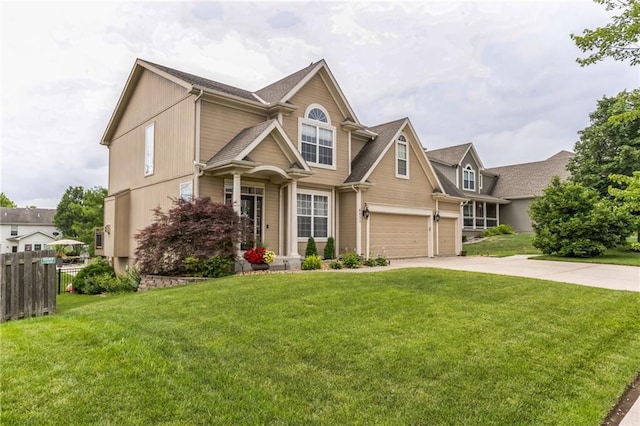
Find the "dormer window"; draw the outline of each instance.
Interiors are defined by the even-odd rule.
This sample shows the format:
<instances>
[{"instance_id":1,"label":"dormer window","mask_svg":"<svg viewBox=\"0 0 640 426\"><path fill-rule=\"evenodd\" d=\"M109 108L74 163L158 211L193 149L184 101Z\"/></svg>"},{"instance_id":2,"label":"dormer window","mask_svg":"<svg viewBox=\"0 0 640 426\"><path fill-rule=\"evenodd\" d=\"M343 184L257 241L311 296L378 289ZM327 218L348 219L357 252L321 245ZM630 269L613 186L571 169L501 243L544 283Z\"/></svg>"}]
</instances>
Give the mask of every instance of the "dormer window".
<instances>
[{"instance_id":1,"label":"dormer window","mask_svg":"<svg viewBox=\"0 0 640 426\"><path fill-rule=\"evenodd\" d=\"M406 139L404 135L400 135L396 142L396 177L403 178L409 178L408 148L408 144Z\"/></svg>"},{"instance_id":2,"label":"dormer window","mask_svg":"<svg viewBox=\"0 0 640 426\"><path fill-rule=\"evenodd\" d=\"M300 151L303 157L307 162L320 167L335 169L335 127L331 126L331 122L328 113L321 105L313 104L308 107L304 118L300 118L299 123L299 130L300 138L299 145Z\"/></svg>"},{"instance_id":3,"label":"dormer window","mask_svg":"<svg viewBox=\"0 0 640 426\"><path fill-rule=\"evenodd\" d=\"M475 191L475 172L473 168L468 163L463 170L463 188L464 190Z\"/></svg>"}]
</instances>

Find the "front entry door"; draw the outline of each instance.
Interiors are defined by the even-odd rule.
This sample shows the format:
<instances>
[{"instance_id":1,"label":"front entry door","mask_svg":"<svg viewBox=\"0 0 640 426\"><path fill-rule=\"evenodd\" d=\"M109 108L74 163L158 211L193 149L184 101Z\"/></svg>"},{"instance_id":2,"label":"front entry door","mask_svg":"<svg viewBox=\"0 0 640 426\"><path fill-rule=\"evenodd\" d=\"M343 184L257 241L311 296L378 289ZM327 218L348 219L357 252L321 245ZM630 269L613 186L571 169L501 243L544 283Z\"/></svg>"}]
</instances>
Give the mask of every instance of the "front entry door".
<instances>
[{"instance_id":1,"label":"front entry door","mask_svg":"<svg viewBox=\"0 0 640 426\"><path fill-rule=\"evenodd\" d=\"M255 187L241 186L241 201L240 212L241 216L248 219L254 235L254 243L247 241L242 242L241 249L245 250L258 243L263 243L262 227L263 221L263 197L264 189ZM232 185L225 185L225 200L229 205L232 201Z\"/></svg>"}]
</instances>

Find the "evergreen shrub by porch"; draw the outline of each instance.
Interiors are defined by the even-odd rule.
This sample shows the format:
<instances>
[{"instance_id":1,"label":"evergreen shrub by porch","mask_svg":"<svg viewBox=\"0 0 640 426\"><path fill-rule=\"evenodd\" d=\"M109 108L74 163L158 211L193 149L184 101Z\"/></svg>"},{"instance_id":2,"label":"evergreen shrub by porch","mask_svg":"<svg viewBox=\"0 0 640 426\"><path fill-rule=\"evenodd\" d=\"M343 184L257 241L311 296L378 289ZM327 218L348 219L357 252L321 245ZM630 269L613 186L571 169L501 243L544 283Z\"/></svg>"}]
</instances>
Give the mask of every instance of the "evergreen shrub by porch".
<instances>
[{"instance_id":1,"label":"evergreen shrub by porch","mask_svg":"<svg viewBox=\"0 0 640 426\"><path fill-rule=\"evenodd\" d=\"M322 259L316 255L310 255L305 258L301 266L303 270L314 270L321 269L322 267Z\"/></svg>"},{"instance_id":2,"label":"evergreen shrub by porch","mask_svg":"<svg viewBox=\"0 0 640 426\"><path fill-rule=\"evenodd\" d=\"M326 260L335 259L335 241L333 237L329 237L325 246L324 251L324 259Z\"/></svg>"},{"instance_id":3,"label":"evergreen shrub by porch","mask_svg":"<svg viewBox=\"0 0 640 426\"><path fill-rule=\"evenodd\" d=\"M155 221L135 235L138 245L135 252L141 274L168 275L183 275L186 271L184 260L190 256L203 260L215 257L232 261L235 259L235 248L241 241L249 241L254 238L247 220L241 218L228 204L212 202L210 198L204 197L188 201L181 199L173 199L173 205L165 214L159 207L154 210Z\"/></svg>"},{"instance_id":4,"label":"evergreen shrub by porch","mask_svg":"<svg viewBox=\"0 0 640 426\"><path fill-rule=\"evenodd\" d=\"M308 239L306 248L305 253L305 257L313 256L317 256L317 249L315 241L313 237L309 237Z\"/></svg>"}]
</instances>

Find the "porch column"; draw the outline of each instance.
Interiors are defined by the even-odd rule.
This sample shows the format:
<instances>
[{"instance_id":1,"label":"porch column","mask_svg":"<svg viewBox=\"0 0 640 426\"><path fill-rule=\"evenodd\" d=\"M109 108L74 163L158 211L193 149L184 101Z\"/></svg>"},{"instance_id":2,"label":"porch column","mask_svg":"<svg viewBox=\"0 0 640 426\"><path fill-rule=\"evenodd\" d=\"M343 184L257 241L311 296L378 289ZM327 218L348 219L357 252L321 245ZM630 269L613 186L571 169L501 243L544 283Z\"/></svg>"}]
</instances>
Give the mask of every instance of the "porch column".
<instances>
[{"instance_id":1,"label":"porch column","mask_svg":"<svg viewBox=\"0 0 640 426\"><path fill-rule=\"evenodd\" d=\"M484 224L484 229L488 228L487 227L487 208L486 210L487 203L485 202L483 202L483 206Z\"/></svg>"},{"instance_id":2,"label":"porch column","mask_svg":"<svg viewBox=\"0 0 640 426\"><path fill-rule=\"evenodd\" d=\"M472 202L472 206L473 214L472 212L473 222L473 229L476 229L476 202L474 199Z\"/></svg>"},{"instance_id":3,"label":"porch column","mask_svg":"<svg viewBox=\"0 0 640 426\"><path fill-rule=\"evenodd\" d=\"M500 208L500 204L498 203L496 203L496 225L498 226L500 225L499 212Z\"/></svg>"},{"instance_id":4,"label":"porch column","mask_svg":"<svg viewBox=\"0 0 640 426\"><path fill-rule=\"evenodd\" d=\"M301 257L298 253L297 214L297 180L292 180L288 187L289 218L287 231L289 238L288 257Z\"/></svg>"},{"instance_id":5,"label":"porch column","mask_svg":"<svg viewBox=\"0 0 640 426\"><path fill-rule=\"evenodd\" d=\"M241 174L237 173L233 173L233 178L232 204L232 206L235 213L241 216ZM239 241L235 247L237 255L241 255L241 246Z\"/></svg>"}]
</instances>

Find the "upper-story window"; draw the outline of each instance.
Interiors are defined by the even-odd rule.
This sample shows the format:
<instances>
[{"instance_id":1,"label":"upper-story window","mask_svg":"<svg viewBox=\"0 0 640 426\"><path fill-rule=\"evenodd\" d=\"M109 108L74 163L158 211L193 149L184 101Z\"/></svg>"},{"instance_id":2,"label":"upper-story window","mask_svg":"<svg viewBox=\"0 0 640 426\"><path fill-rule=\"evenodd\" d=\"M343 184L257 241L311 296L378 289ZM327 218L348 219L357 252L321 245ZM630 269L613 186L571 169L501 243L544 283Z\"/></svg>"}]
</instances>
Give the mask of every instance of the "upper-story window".
<instances>
[{"instance_id":1,"label":"upper-story window","mask_svg":"<svg viewBox=\"0 0 640 426\"><path fill-rule=\"evenodd\" d=\"M331 126L331 122L327 112L321 105L313 104L308 107L304 118L301 118L299 122L300 126L299 130L300 136L300 151L305 161L312 163L318 166L335 169L335 127Z\"/></svg>"},{"instance_id":2,"label":"upper-story window","mask_svg":"<svg viewBox=\"0 0 640 426\"><path fill-rule=\"evenodd\" d=\"M154 171L154 157L155 133L154 129L156 124L152 123L145 128L145 135L144 168L144 176L152 175Z\"/></svg>"},{"instance_id":3,"label":"upper-story window","mask_svg":"<svg viewBox=\"0 0 640 426\"><path fill-rule=\"evenodd\" d=\"M407 178L409 177L408 147L407 141L404 135L400 135L396 142L396 177Z\"/></svg>"},{"instance_id":4,"label":"upper-story window","mask_svg":"<svg viewBox=\"0 0 640 426\"><path fill-rule=\"evenodd\" d=\"M18 234L18 225L11 225L10 234L12 236L17 236Z\"/></svg>"},{"instance_id":5,"label":"upper-story window","mask_svg":"<svg viewBox=\"0 0 640 426\"><path fill-rule=\"evenodd\" d=\"M466 165L464 169L463 170L463 189L466 190L475 191L475 172L471 165Z\"/></svg>"}]
</instances>

